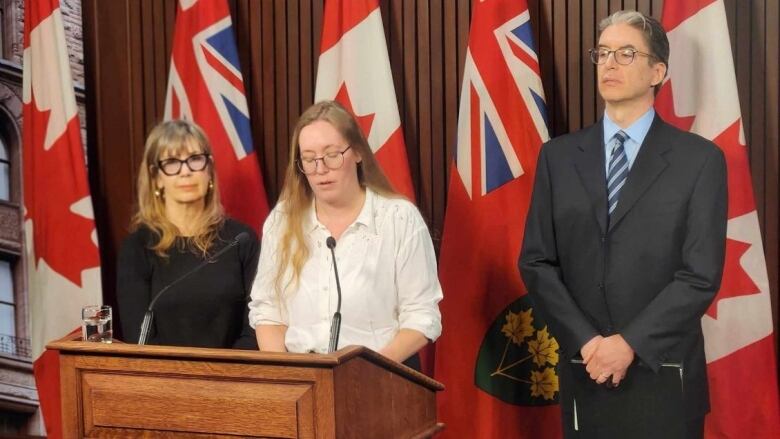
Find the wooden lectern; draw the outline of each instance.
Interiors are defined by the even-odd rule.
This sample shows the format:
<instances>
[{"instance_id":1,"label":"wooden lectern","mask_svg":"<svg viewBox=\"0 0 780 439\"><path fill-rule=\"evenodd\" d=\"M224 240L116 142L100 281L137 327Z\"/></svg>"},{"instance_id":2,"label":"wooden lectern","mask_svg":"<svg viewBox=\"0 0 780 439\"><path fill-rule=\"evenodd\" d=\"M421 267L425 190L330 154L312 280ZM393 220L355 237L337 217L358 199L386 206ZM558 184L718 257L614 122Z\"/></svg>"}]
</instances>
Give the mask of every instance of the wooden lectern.
<instances>
[{"instance_id":1,"label":"wooden lectern","mask_svg":"<svg viewBox=\"0 0 780 439\"><path fill-rule=\"evenodd\" d=\"M60 352L61 389L64 438L101 437L210 437L333 438L428 438L444 427L436 421L435 393L444 389L442 384L363 347L350 346L328 355L280 353L264 353L252 351L115 344L60 340L46 346Z\"/></svg>"}]
</instances>

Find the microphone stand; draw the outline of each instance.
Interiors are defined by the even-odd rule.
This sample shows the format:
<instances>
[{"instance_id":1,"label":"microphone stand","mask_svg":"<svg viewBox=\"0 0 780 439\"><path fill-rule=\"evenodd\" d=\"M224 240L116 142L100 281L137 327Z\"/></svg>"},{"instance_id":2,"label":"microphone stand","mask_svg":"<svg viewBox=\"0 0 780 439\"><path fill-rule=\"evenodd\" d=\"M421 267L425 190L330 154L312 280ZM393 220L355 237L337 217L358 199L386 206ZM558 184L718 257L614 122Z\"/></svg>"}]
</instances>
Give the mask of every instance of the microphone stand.
<instances>
[{"instance_id":1,"label":"microphone stand","mask_svg":"<svg viewBox=\"0 0 780 439\"><path fill-rule=\"evenodd\" d=\"M160 290L152 299L144 315L139 336L138 345L145 345L149 335L154 315L153 309L156 302L165 292L178 283L209 264L216 262L218 258L241 242L246 240L249 236L245 231L238 234L232 242L212 256L203 261L195 267L184 274Z\"/></svg>"},{"instance_id":2,"label":"microphone stand","mask_svg":"<svg viewBox=\"0 0 780 439\"><path fill-rule=\"evenodd\" d=\"M338 299L337 304L337 309L333 317L330 332L330 337L328 349L328 354L337 351L341 321L341 314L340 312L342 296L336 261L335 252L336 241L332 236L327 238L326 243L327 247L330 249L332 257L337 289L337 295Z\"/></svg>"}]
</instances>

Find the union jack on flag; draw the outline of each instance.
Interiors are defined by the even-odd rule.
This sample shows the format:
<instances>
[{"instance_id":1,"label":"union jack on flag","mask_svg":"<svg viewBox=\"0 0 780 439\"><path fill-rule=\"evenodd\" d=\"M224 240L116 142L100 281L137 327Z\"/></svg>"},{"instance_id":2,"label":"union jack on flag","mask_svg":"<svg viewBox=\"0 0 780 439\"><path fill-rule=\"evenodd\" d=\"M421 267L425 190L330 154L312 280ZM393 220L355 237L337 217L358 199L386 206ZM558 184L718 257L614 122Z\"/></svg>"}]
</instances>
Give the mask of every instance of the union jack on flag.
<instances>
[{"instance_id":1,"label":"union jack on flag","mask_svg":"<svg viewBox=\"0 0 780 439\"><path fill-rule=\"evenodd\" d=\"M178 4L171 63L165 108L165 119L190 119L203 128L211 143L224 206L229 215L251 226L258 232L268 212L266 196L258 162L253 146L249 113L230 13L226 0L180 0Z\"/></svg>"},{"instance_id":2,"label":"union jack on flag","mask_svg":"<svg viewBox=\"0 0 780 439\"><path fill-rule=\"evenodd\" d=\"M554 372L554 364L529 361L528 353L532 343L548 346L552 352L557 346L539 316L534 312L516 265L521 246L539 150L548 137L543 89L527 4L522 0L487 0L474 3L460 102L456 155L452 165L438 276L447 297L440 305L445 331L436 343L436 357L448 360L435 362L435 378L447 384L447 388L437 399L440 418L447 426L442 437L560 437L560 411L557 403L558 379ZM525 319L527 332L516 332L516 323ZM469 401L469 416L463 416L462 401Z\"/></svg>"},{"instance_id":3,"label":"union jack on flag","mask_svg":"<svg viewBox=\"0 0 780 439\"><path fill-rule=\"evenodd\" d=\"M473 31L467 52L461 96L460 116L458 123L458 142L455 160L459 174L470 196L476 192L482 196L525 173L521 163L519 150L530 141L535 146L548 139L545 102L537 55L535 51L529 14L526 10L499 25L492 32L476 35ZM530 118L531 124L517 123L520 118ZM527 113L516 107L519 102L523 103ZM533 132L524 132L527 125L533 127ZM485 61L488 57L497 60L496 64Z\"/></svg>"}]
</instances>

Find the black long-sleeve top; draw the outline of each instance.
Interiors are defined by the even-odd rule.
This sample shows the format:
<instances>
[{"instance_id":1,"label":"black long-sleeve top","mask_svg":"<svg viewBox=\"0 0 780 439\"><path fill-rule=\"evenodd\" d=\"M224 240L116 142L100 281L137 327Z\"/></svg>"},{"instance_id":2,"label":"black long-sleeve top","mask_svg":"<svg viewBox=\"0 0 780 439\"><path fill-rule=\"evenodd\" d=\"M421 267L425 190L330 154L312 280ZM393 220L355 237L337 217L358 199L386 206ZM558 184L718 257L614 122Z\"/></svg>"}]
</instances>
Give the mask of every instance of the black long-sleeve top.
<instances>
[{"instance_id":1,"label":"black long-sleeve top","mask_svg":"<svg viewBox=\"0 0 780 439\"><path fill-rule=\"evenodd\" d=\"M252 238L242 243L163 293L154 305L154 318L147 344L219 348L257 349L255 332L248 324L247 302L258 264L259 245L256 233L245 225L234 220L226 219L209 253L213 254L229 244L240 232L247 232ZM144 314L155 294L203 261L203 255L186 247L186 238L178 238L168 252L168 258L160 258L151 248L158 238L148 229L142 226L126 238L122 245L118 259L117 293L119 318L125 343L137 343Z\"/></svg>"}]
</instances>

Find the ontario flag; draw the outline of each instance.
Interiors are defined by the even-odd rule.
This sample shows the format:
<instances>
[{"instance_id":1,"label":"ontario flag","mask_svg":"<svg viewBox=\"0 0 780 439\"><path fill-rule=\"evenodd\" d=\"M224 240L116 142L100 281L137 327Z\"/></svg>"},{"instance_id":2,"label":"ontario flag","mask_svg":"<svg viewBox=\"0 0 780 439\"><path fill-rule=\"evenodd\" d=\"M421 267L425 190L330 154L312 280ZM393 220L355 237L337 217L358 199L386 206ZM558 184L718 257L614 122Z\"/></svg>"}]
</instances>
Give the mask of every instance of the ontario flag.
<instances>
[{"instance_id":1,"label":"ontario flag","mask_svg":"<svg viewBox=\"0 0 780 439\"><path fill-rule=\"evenodd\" d=\"M447 426L442 436L456 438L547 438L560 436L560 411L558 405L557 344L533 309L516 265L523 237L525 219L530 202L538 153L542 143L548 139L544 96L528 9L525 1L494 0L474 3L460 101L456 155L453 159L440 261L440 279L447 298L441 304L444 330L436 345L436 357L447 361L436 361L434 377L446 385L438 400L439 416Z\"/></svg>"},{"instance_id":2,"label":"ontario flag","mask_svg":"<svg viewBox=\"0 0 780 439\"><path fill-rule=\"evenodd\" d=\"M325 0L321 47L315 89L315 102L326 100L336 100L348 109L356 118L380 164L395 190L414 202L414 189L412 184L393 82L383 25L378 0Z\"/></svg>"},{"instance_id":3,"label":"ontario flag","mask_svg":"<svg viewBox=\"0 0 780 439\"><path fill-rule=\"evenodd\" d=\"M165 119L188 119L202 127L211 143L219 181L221 199L228 215L252 227L259 233L268 212L268 205L258 160L253 145L249 112L229 8L226 0L178 0L171 62L164 115Z\"/></svg>"},{"instance_id":4,"label":"ontario flag","mask_svg":"<svg viewBox=\"0 0 780 439\"><path fill-rule=\"evenodd\" d=\"M711 412L706 418L705 436L712 438L780 437L780 407L778 403L777 376L769 285L744 136L735 74L724 5L722 0L664 2L662 22L668 33L671 49L669 76L656 99L656 108L661 116L681 129L691 131L711 140L723 150L727 163L729 200L725 267L720 291L702 320L710 388Z\"/></svg>"},{"instance_id":5,"label":"ontario flag","mask_svg":"<svg viewBox=\"0 0 780 439\"><path fill-rule=\"evenodd\" d=\"M79 120L71 76L62 18L58 0L26 0L24 7L23 97L23 164L24 220L32 337L31 343L36 383L48 437L61 437L59 387L59 359L56 351L44 351L47 342L64 336L81 325L81 308L85 305L102 303L99 254L92 204L86 171Z\"/></svg>"}]
</instances>

